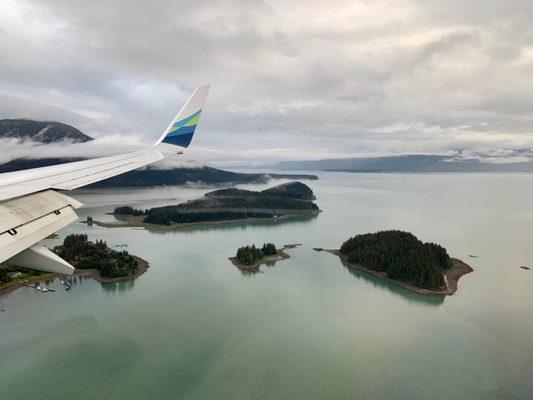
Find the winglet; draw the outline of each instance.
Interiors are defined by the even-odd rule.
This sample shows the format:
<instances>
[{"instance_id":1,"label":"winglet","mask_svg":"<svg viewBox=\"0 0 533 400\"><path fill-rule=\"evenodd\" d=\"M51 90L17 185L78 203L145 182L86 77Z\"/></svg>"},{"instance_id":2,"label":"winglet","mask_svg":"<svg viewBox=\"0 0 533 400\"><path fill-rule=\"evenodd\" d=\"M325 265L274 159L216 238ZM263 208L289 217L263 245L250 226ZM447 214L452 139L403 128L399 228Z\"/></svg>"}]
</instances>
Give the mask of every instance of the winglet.
<instances>
[{"instance_id":1,"label":"winglet","mask_svg":"<svg viewBox=\"0 0 533 400\"><path fill-rule=\"evenodd\" d=\"M154 146L160 143L167 143L185 148L187 148L191 142L203 108L210 85L198 86L161 136Z\"/></svg>"}]
</instances>

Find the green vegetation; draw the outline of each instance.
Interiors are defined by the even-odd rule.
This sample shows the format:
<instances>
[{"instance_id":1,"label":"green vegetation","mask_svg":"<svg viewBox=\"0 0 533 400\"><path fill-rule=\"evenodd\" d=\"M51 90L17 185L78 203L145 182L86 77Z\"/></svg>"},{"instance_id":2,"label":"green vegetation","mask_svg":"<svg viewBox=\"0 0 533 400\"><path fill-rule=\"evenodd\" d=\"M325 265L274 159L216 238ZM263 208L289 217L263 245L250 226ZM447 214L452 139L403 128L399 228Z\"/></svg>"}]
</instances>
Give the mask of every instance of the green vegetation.
<instances>
[{"instance_id":1,"label":"green vegetation","mask_svg":"<svg viewBox=\"0 0 533 400\"><path fill-rule=\"evenodd\" d=\"M423 243L411 233L395 230L367 234L357 235L343 243L339 253L346 257L348 262L362 265L373 270L384 272L389 278L408 283L417 287L432 290L437 290L445 288L444 273L452 264L445 248L433 243Z\"/></svg>"},{"instance_id":2,"label":"green vegetation","mask_svg":"<svg viewBox=\"0 0 533 400\"><path fill-rule=\"evenodd\" d=\"M137 273L138 267L136 259L126 251L116 251L109 248L105 241L98 240L95 242L89 241L86 234L71 234L64 239L63 245L56 246L53 250L57 255L64 259L75 267L81 269L95 269L99 270L102 277L123 277Z\"/></svg>"},{"instance_id":3,"label":"green vegetation","mask_svg":"<svg viewBox=\"0 0 533 400\"><path fill-rule=\"evenodd\" d=\"M147 216L142 220L146 223L165 225L169 226L173 223L189 223L198 222L221 221L238 220L252 218L269 218L273 215L266 213L258 212L236 211L217 211L195 212L180 212L176 206L169 206L156 209L147 210Z\"/></svg>"},{"instance_id":4,"label":"green vegetation","mask_svg":"<svg viewBox=\"0 0 533 400\"><path fill-rule=\"evenodd\" d=\"M265 243L262 248L261 250L264 256L269 256L277 254L277 250L274 244L270 243Z\"/></svg>"},{"instance_id":5,"label":"green vegetation","mask_svg":"<svg viewBox=\"0 0 533 400\"><path fill-rule=\"evenodd\" d=\"M270 243L265 243L261 249L256 248L255 245L242 247L238 249L236 256L236 260L241 264L246 265L251 265L262 259L262 258L277 254L277 250L274 244Z\"/></svg>"},{"instance_id":6,"label":"green vegetation","mask_svg":"<svg viewBox=\"0 0 533 400\"><path fill-rule=\"evenodd\" d=\"M313 200L314 196L313 191L306 185L300 182L293 182L285 184L279 185L269 189L262 191L262 193L272 196L283 196L289 198L305 200Z\"/></svg>"},{"instance_id":7,"label":"green vegetation","mask_svg":"<svg viewBox=\"0 0 533 400\"><path fill-rule=\"evenodd\" d=\"M25 268L15 266L8 264L2 263L4 264L0 264L0 290L10 286L17 281L23 280L35 276L42 275L43 272ZM16 277L13 276L16 274Z\"/></svg>"},{"instance_id":8,"label":"green vegetation","mask_svg":"<svg viewBox=\"0 0 533 400\"><path fill-rule=\"evenodd\" d=\"M135 209L129 206L115 207L114 214L121 215L144 216L143 222L153 224L170 226L174 224L236 220L255 218L269 218L286 215L312 214L319 210L317 205L311 201L314 197L312 190L307 186L299 182L294 182L274 187L260 192L232 188L213 191L206 194L203 198L176 205L157 207L146 210Z\"/></svg>"},{"instance_id":9,"label":"green vegetation","mask_svg":"<svg viewBox=\"0 0 533 400\"><path fill-rule=\"evenodd\" d=\"M134 207L128 206L119 206L114 209L114 214L129 215L137 216L144 215L145 211L137 209L132 208Z\"/></svg>"},{"instance_id":10,"label":"green vegetation","mask_svg":"<svg viewBox=\"0 0 533 400\"><path fill-rule=\"evenodd\" d=\"M11 281L12 279L11 275L9 274L10 270L9 267L3 264L0 264L0 283L6 283Z\"/></svg>"},{"instance_id":11,"label":"green vegetation","mask_svg":"<svg viewBox=\"0 0 533 400\"><path fill-rule=\"evenodd\" d=\"M137 187L171 185L184 185L191 182L201 182L205 184L210 184L265 183L271 179L303 179L316 180L319 178L315 175L297 174L275 174L253 173L242 173L227 171L205 166L196 168L156 169L150 166L149 168L131 171L90 185L89 187Z\"/></svg>"}]
</instances>

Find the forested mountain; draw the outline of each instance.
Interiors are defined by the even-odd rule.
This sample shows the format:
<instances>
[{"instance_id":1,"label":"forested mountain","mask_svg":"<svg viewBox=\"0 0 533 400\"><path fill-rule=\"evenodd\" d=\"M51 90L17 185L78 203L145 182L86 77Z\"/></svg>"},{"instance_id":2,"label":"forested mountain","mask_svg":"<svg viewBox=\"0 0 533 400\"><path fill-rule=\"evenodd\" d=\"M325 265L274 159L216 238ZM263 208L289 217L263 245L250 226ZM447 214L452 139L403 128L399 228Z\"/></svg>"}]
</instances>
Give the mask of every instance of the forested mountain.
<instances>
[{"instance_id":1,"label":"forested mountain","mask_svg":"<svg viewBox=\"0 0 533 400\"><path fill-rule=\"evenodd\" d=\"M68 141L76 143L81 142L86 142L93 139L72 126L57 122L52 121L48 122L19 119L4 119L0 121L0 138L15 138L23 140L30 140L42 143L50 143Z\"/></svg>"},{"instance_id":2,"label":"forested mountain","mask_svg":"<svg viewBox=\"0 0 533 400\"><path fill-rule=\"evenodd\" d=\"M156 165L144 169L136 170L95 183L87 187L98 188L159 186L168 185L182 185L188 183L219 184L254 183L263 183L271 179L305 179L314 180L318 179L316 175L292 174L238 173L205 166L197 168L186 167L169 169L158 169ZM43 144L56 143L65 141L78 142L86 142L93 139L71 126L57 122L46 122L18 119L5 119L0 121L0 138L16 138L22 140L29 140ZM72 158L57 157L37 159L19 158L0 165L0 173L10 172L82 160L82 158Z\"/></svg>"},{"instance_id":3,"label":"forested mountain","mask_svg":"<svg viewBox=\"0 0 533 400\"><path fill-rule=\"evenodd\" d=\"M266 182L270 179L304 179L315 180L319 178L315 175L301 174L276 174L254 173L244 173L228 171L206 166L194 168L157 169L154 167L132 171L96 183L89 186L94 188L115 187L133 187L152 186L175 185L182 185L188 183L219 184L252 183L262 183Z\"/></svg>"}]
</instances>

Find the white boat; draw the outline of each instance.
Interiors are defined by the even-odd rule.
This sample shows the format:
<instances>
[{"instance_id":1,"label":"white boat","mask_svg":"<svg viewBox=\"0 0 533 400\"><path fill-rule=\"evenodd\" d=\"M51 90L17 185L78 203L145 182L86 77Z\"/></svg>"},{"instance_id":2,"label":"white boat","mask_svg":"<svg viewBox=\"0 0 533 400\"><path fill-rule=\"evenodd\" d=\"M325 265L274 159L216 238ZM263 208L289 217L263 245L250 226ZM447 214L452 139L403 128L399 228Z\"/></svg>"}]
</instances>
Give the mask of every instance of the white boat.
<instances>
[{"instance_id":1,"label":"white boat","mask_svg":"<svg viewBox=\"0 0 533 400\"><path fill-rule=\"evenodd\" d=\"M41 290L41 292L47 292L50 290L48 288L44 287L42 287Z\"/></svg>"},{"instance_id":2,"label":"white boat","mask_svg":"<svg viewBox=\"0 0 533 400\"><path fill-rule=\"evenodd\" d=\"M43 290L42 289L40 286L36 286L35 289L39 291Z\"/></svg>"}]
</instances>

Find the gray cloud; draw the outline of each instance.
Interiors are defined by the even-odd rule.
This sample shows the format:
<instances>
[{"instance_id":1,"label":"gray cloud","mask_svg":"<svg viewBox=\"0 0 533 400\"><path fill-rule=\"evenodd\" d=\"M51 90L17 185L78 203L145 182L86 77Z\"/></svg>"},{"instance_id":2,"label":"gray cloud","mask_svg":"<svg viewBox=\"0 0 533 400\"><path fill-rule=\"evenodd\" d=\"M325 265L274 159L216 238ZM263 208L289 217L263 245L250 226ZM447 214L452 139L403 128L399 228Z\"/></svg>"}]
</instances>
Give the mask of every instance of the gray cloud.
<instances>
[{"instance_id":1,"label":"gray cloud","mask_svg":"<svg viewBox=\"0 0 533 400\"><path fill-rule=\"evenodd\" d=\"M213 83L198 135L188 157L204 161L255 161L408 153L446 153L460 151L510 152L533 148L533 79L533 4L529 1L484 0L435 2L426 0L301 2L273 1L140 1L4 0L0 5L0 117L17 115L71 123L94 137L147 143L156 138L196 84Z\"/></svg>"}]
</instances>

